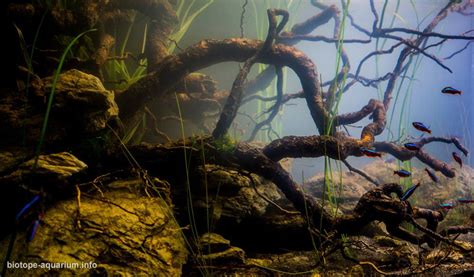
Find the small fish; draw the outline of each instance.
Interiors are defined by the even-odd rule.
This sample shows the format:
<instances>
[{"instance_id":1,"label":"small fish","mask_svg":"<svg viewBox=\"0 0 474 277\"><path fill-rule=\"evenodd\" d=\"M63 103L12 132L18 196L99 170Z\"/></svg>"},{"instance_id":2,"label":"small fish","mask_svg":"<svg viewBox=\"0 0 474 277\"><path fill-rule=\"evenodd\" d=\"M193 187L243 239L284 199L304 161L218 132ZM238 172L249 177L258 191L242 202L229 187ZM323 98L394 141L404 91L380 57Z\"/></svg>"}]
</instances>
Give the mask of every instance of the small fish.
<instances>
[{"instance_id":1,"label":"small fish","mask_svg":"<svg viewBox=\"0 0 474 277\"><path fill-rule=\"evenodd\" d=\"M445 94L449 94L456 95L456 94L461 95L462 93L462 91L458 90L448 86L448 87L443 88L441 92Z\"/></svg>"},{"instance_id":2,"label":"small fish","mask_svg":"<svg viewBox=\"0 0 474 277\"><path fill-rule=\"evenodd\" d=\"M360 150L365 156L372 157L381 157L382 155L381 153L374 151L376 150L365 148L366 147L361 147Z\"/></svg>"},{"instance_id":3,"label":"small fish","mask_svg":"<svg viewBox=\"0 0 474 277\"><path fill-rule=\"evenodd\" d=\"M394 171L394 174L398 175L400 177L409 177L411 174L412 173L408 171L401 169L403 170L400 170Z\"/></svg>"},{"instance_id":4,"label":"small fish","mask_svg":"<svg viewBox=\"0 0 474 277\"><path fill-rule=\"evenodd\" d=\"M39 219L35 220L31 229L30 235L28 237L28 242L31 242L34 238L37 232L38 228L40 224L40 218L37 218Z\"/></svg>"},{"instance_id":5,"label":"small fish","mask_svg":"<svg viewBox=\"0 0 474 277\"><path fill-rule=\"evenodd\" d=\"M40 197L39 195L36 195L33 199L24 206L16 216L16 221L18 222L23 215L37 202L39 201Z\"/></svg>"},{"instance_id":6,"label":"small fish","mask_svg":"<svg viewBox=\"0 0 474 277\"><path fill-rule=\"evenodd\" d=\"M422 123L420 122L412 122L413 127L418 130L430 134L432 133L432 131Z\"/></svg>"},{"instance_id":7,"label":"small fish","mask_svg":"<svg viewBox=\"0 0 474 277\"><path fill-rule=\"evenodd\" d=\"M415 143L406 143L404 144L405 148L407 148L409 150L413 151L417 151L421 148Z\"/></svg>"},{"instance_id":8,"label":"small fish","mask_svg":"<svg viewBox=\"0 0 474 277\"><path fill-rule=\"evenodd\" d=\"M454 206L454 204L452 203L442 203L444 204L440 204L440 207L444 209L449 210L453 208Z\"/></svg>"},{"instance_id":9,"label":"small fish","mask_svg":"<svg viewBox=\"0 0 474 277\"><path fill-rule=\"evenodd\" d=\"M461 203L466 204L474 203L474 199L458 198L457 201Z\"/></svg>"},{"instance_id":10,"label":"small fish","mask_svg":"<svg viewBox=\"0 0 474 277\"><path fill-rule=\"evenodd\" d=\"M461 157L455 152L452 152L452 156L453 158L460 166L462 169L462 165L463 165Z\"/></svg>"},{"instance_id":11,"label":"small fish","mask_svg":"<svg viewBox=\"0 0 474 277\"><path fill-rule=\"evenodd\" d=\"M436 176L435 172L432 171L427 168L425 168L425 170L433 182L437 183L439 182L439 178Z\"/></svg>"},{"instance_id":12,"label":"small fish","mask_svg":"<svg viewBox=\"0 0 474 277\"><path fill-rule=\"evenodd\" d=\"M420 185L420 183L417 184L407 189L400 199L403 201L407 200L414 192Z\"/></svg>"}]
</instances>

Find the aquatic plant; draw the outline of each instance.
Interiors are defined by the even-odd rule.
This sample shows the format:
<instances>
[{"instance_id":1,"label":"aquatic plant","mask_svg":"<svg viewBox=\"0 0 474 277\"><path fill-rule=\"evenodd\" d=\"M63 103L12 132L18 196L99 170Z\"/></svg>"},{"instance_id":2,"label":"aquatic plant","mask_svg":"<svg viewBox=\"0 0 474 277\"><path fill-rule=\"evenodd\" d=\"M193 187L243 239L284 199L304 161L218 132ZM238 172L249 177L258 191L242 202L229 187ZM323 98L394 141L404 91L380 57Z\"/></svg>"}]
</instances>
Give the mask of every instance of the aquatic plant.
<instances>
[{"instance_id":1,"label":"aquatic plant","mask_svg":"<svg viewBox=\"0 0 474 277\"><path fill-rule=\"evenodd\" d=\"M39 155L40 155L43 146L47 128L53 102L55 92L58 80L67 55L74 44L83 36L88 33L96 31L96 29L91 29L81 33L74 38L69 44L64 51L59 61L58 67L55 71L52 82L51 86L51 90L48 98L47 105L39 140L36 150L35 154L36 156L34 165L32 170L34 171L37 165Z\"/></svg>"},{"instance_id":2,"label":"aquatic plant","mask_svg":"<svg viewBox=\"0 0 474 277\"><path fill-rule=\"evenodd\" d=\"M169 53L173 53L175 51L181 40L188 31L195 19L207 9L215 0L207 0L200 6L198 6L197 0L178 0L176 5L177 7L176 12L179 22L175 32L170 35L169 39L172 43L169 45L168 50Z\"/></svg>"}]
</instances>

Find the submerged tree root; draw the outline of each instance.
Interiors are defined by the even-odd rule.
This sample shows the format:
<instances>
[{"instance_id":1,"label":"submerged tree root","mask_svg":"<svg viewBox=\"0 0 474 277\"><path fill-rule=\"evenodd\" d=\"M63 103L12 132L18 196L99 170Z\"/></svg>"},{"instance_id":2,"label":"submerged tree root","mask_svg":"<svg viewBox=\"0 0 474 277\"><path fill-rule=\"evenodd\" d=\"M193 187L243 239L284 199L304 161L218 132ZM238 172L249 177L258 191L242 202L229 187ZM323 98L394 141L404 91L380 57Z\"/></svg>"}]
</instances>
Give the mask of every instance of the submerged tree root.
<instances>
[{"instance_id":1,"label":"submerged tree root","mask_svg":"<svg viewBox=\"0 0 474 277\"><path fill-rule=\"evenodd\" d=\"M232 150L223 151L222 146L210 137L204 138L190 138L184 145L182 141L161 145L143 145L130 147L129 151L142 166L152 174L159 172L158 168L169 167L179 167L182 163L183 151L187 151L189 156L193 156L195 164L202 164L201 157L201 151L205 152L206 163L244 170L262 177L273 182L285 196L302 215L308 214L309 224L315 230L315 234L333 234L332 237L338 234L358 234L363 227L374 221L384 222L389 233L397 237L415 244L427 243L433 247L440 242L449 244L465 252L469 252L474 249L466 249L450 240L447 235L471 232L473 229L465 226L451 227L445 230L437 231L438 223L444 219L443 214L439 211L420 208L411 206L409 202L400 200L403 191L399 184L387 184L374 188L363 195L352 212L346 215L335 217L326 212L317 200L303 191L300 185L293 180L289 173L285 171L279 163L265 154L265 148L258 148L246 143L229 146ZM402 227L402 223L411 224L424 234L420 236ZM127 161L118 153L110 158L116 166ZM202 141L203 150L193 146L193 141ZM428 223L424 227L415 220L423 218Z\"/></svg>"}]
</instances>

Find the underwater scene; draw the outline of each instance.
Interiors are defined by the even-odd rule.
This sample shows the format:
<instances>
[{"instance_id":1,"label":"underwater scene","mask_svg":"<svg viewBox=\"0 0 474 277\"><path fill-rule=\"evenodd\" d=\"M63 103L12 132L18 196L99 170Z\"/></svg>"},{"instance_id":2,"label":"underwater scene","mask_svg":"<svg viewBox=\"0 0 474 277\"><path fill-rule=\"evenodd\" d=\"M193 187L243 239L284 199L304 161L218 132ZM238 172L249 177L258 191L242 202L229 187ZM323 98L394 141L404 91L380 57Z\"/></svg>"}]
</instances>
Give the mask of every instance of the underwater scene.
<instances>
[{"instance_id":1,"label":"underwater scene","mask_svg":"<svg viewBox=\"0 0 474 277\"><path fill-rule=\"evenodd\" d=\"M474 0L17 0L2 2L3 49L0 86L0 276L470 276L474 276L474 165L473 160L474 98L472 94L474 67Z\"/></svg>"}]
</instances>

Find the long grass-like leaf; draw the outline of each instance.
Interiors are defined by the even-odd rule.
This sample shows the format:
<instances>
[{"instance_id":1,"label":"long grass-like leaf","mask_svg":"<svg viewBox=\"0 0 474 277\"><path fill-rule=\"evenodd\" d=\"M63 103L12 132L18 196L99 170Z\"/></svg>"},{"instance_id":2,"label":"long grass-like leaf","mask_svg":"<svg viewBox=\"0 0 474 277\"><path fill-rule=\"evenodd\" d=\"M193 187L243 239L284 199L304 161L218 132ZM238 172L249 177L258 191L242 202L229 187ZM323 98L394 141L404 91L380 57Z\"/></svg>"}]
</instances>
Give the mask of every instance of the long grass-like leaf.
<instances>
[{"instance_id":1,"label":"long grass-like leaf","mask_svg":"<svg viewBox=\"0 0 474 277\"><path fill-rule=\"evenodd\" d=\"M28 53L25 39L21 30L16 24L13 24L13 25L17 32L19 40L21 52L29 70L32 68L31 63L30 55L28 55Z\"/></svg>"},{"instance_id":2,"label":"long grass-like leaf","mask_svg":"<svg viewBox=\"0 0 474 277\"><path fill-rule=\"evenodd\" d=\"M77 35L69 44L64 51L59 61L59 63L54 75L51 87L51 91L48 99L46 111L40 135L40 139L36 149L35 157L35 161L33 166L33 170L35 170L37 166L39 156L43 145L50 114L53 102L55 92L60 73L64 64L66 57L67 53L69 52L73 45L75 45L80 38L86 34L92 32L96 31L96 29L91 29Z\"/></svg>"},{"instance_id":3,"label":"long grass-like leaf","mask_svg":"<svg viewBox=\"0 0 474 277\"><path fill-rule=\"evenodd\" d=\"M179 30L175 33L171 35L171 39L178 43L181 41L182 37L186 34L190 27L193 22L196 18L198 16L214 2L214 0L209 0L206 3L191 15L187 16L189 14L185 13L185 18L182 19L184 23L180 24L180 26ZM176 44L172 43L169 48L169 52L172 53L176 48Z\"/></svg>"}]
</instances>

